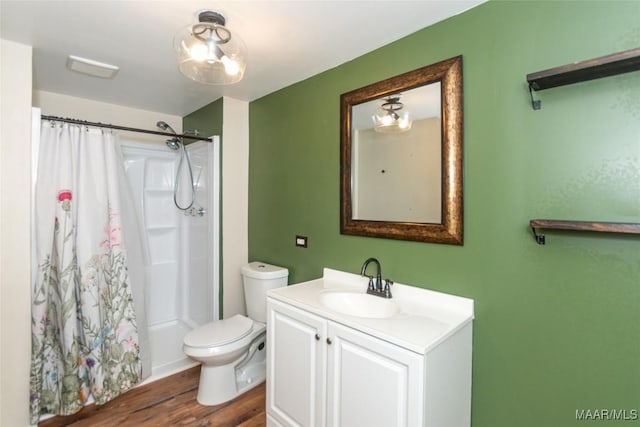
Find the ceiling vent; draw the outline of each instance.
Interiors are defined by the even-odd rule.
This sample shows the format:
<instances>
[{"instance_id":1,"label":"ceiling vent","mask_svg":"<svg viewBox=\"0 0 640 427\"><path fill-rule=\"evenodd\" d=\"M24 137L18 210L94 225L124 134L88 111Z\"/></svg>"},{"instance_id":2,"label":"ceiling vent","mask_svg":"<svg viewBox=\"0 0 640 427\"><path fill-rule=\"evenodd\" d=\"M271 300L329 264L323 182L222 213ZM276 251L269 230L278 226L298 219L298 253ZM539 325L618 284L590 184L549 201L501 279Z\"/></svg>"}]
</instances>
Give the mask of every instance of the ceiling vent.
<instances>
[{"instance_id":1,"label":"ceiling vent","mask_svg":"<svg viewBox=\"0 0 640 427\"><path fill-rule=\"evenodd\" d=\"M88 75L105 79L110 79L114 78L120 67L84 58L73 55L69 55L67 61L67 68L72 71Z\"/></svg>"}]
</instances>

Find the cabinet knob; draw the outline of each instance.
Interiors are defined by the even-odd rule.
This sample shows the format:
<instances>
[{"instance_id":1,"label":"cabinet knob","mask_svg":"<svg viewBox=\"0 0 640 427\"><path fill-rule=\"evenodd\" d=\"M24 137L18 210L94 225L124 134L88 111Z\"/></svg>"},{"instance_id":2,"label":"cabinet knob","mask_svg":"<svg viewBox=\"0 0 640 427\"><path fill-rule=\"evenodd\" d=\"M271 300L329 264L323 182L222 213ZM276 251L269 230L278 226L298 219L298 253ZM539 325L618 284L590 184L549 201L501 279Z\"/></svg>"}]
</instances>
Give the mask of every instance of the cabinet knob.
<instances>
[{"instance_id":1,"label":"cabinet knob","mask_svg":"<svg viewBox=\"0 0 640 427\"><path fill-rule=\"evenodd\" d=\"M331 345L332 344L332 340L329 338L327 338L326 341L328 345Z\"/></svg>"},{"instance_id":2,"label":"cabinet knob","mask_svg":"<svg viewBox=\"0 0 640 427\"><path fill-rule=\"evenodd\" d=\"M315 338L316 340L320 340L320 335L316 333L315 336Z\"/></svg>"}]
</instances>

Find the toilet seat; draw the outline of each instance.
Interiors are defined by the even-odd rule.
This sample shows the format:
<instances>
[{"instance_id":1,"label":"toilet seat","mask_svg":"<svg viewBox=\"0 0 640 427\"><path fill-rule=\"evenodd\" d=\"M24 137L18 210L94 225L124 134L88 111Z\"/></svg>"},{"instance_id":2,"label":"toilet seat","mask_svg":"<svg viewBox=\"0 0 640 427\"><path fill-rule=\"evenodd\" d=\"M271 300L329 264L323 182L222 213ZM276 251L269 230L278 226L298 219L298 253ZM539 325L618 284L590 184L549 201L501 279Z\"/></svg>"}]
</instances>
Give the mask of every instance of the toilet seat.
<instances>
[{"instance_id":1,"label":"toilet seat","mask_svg":"<svg viewBox=\"0 0 640 427\"><path fill-rule=\"evenodd\" d=\"M236 332L245 330L240 325L246 325L247 320L250 325L249 330L242 333L242 336L231 337L231 333L225 337L227 339L225 344L209 345L202 345L203 342L220 342L220 337L213 337L203 338L202 341L195 340L195 345L188 344L194 342L192 337L200 338L199 329L205 326L222 321L217 321L202 326L188 333L185 337L183 343L183 350L185 354L200 361L204 358L216 357L218 361L215 363L227 363L238 358L242 353L246 351L254 340L266 333L266 325L241 315L236 315L242 318L233 320L231 324ZM231 320L231 318L224 320Z\"/></svg>"},{"instance_id":2,"label":"toilet seat","mask_svg":"<svg viewBox=\"0 0 640 427\"><path fill-rule=\"evenodd\" d=\"M197 328L185 335L184 344L189 347L196 348L209 348L222 346L240 340L248 335L252 331L253 321L246 317L238 314L229 318L208 323Z\"/></svg>"}]
</instances>

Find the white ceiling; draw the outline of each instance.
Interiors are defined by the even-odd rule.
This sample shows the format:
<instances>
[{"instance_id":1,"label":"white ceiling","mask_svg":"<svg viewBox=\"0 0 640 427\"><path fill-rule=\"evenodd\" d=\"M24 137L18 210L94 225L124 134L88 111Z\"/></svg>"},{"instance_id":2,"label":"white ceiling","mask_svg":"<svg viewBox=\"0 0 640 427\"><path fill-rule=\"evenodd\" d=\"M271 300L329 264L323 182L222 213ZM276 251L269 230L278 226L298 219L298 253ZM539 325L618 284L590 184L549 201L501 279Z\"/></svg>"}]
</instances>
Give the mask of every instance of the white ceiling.
<instances>
[{"instance_id":1,"label":"white ceiling","mask_svg":"<svg viewBox=\"0 0 640 427\"><path fill-rule=\"evenodd\" d=\"M176 1L150 0L18 1L0 0L0 38L34 46L34 89L53 92L173 115L184 116L223 96L250 101L334 67L421 29L480 4L486 0L347 0L331 1L309 0L274 0ZM179 29L197 21L197 12L204 9L214 10L226 16L227 27L243 39L249 51L247 71L242 82L226 86L211 86L195 83L182 76L177 69L172 44L174 35ZM69 54L119 66L121 70L112 81L67 71L66 59Z\"/></svg>"}]
</instances>

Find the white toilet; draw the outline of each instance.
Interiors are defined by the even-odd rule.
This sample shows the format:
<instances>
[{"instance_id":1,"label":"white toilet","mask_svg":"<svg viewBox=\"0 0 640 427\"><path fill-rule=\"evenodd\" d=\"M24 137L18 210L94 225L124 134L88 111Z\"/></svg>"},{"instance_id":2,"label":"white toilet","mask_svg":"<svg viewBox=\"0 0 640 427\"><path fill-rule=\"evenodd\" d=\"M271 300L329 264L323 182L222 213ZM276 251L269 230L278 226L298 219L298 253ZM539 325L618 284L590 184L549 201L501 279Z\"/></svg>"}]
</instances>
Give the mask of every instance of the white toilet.
<instances>
[{"instance_id":1,"label":"white toilet","mask_svg":"<svg viewBox=\"0 0 640 427\"><path fill-rule=\"evenodd\" d=\"M184 339L183 350L186 355L195 360L201 362L201 372L197 400L201 405L216 405L230 400L263 382L266 377L266 351L265 347L266 329L266 292L270 289L286 286L288 278L288 269L259 262L252 262L242 268L242 273L247 313L249 317L237 315L200 326L187 334Z\"/></svg>"}]
</instances>

